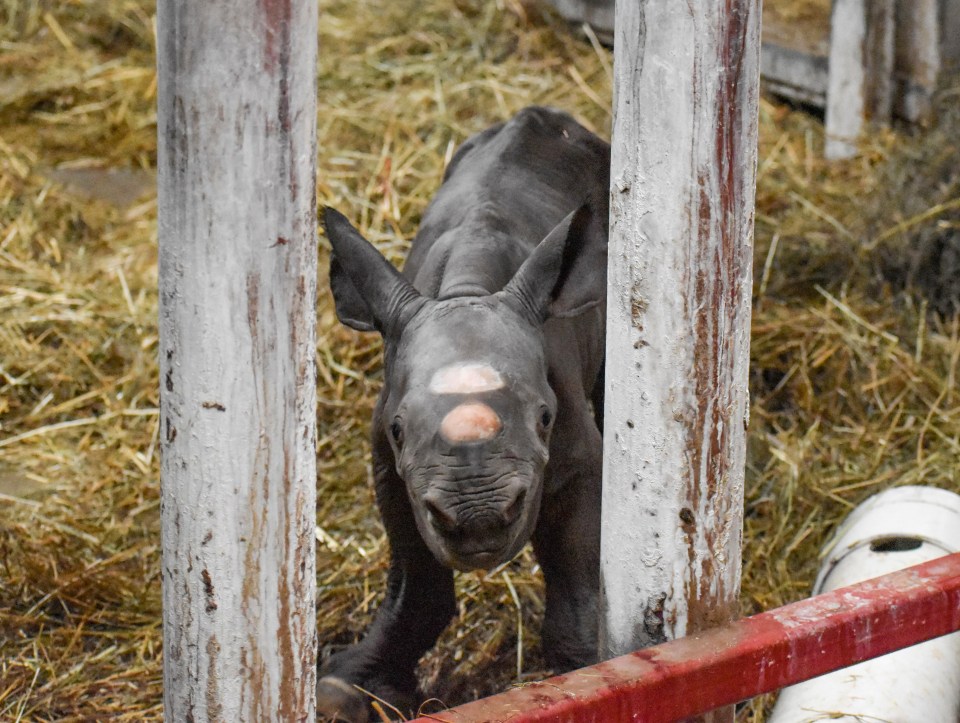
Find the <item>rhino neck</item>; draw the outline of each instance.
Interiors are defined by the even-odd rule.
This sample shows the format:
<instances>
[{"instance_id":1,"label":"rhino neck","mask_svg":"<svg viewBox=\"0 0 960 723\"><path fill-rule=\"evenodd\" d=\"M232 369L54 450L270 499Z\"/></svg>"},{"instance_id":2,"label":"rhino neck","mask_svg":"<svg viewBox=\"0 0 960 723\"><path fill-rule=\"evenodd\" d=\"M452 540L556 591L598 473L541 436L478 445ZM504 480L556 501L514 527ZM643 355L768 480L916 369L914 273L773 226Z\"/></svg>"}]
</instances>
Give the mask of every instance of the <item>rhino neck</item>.
<instances>
[{"instance_id":1,"label":"rhino neck","mask_svg":"<svg viewBox=\"0 0 960 723\"><path fill-rule=\"evenodd\" d=\"M513 276L530 251L506 233L504 229L481 214L475 214L459 225L446 231L435 240L413 282L421 293L441 300L462 296L485 296L501 290Z\"/></svg>"}]
</instances>

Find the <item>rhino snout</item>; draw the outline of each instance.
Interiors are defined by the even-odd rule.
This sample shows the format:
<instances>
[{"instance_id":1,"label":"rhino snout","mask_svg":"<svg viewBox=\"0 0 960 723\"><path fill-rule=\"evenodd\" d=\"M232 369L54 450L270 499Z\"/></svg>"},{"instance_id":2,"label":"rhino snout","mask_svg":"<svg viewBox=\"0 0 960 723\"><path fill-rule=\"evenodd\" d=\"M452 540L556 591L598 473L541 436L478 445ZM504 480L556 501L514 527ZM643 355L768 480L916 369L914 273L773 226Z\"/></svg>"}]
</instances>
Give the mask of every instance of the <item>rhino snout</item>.
<instances>
[{"instance_id":1,"label":"rhino snout","mask_svg":"<svg viewBox=\"0 0 960 723\"><path fill-rule=\"evenodd\" d=\"M483 537L487 533L497 533L510 527L519 517L523 509L526 496L526 488L519 482L513 482L500 493L496 502L483 504L465 505L462 499L439 494L429 493L423 498L431 524L442 534L459 537Z\"/></svg>"},{"instance_id":2,"label":"rhino snout","mask_svg":"<svg viewBox=\"0 0 960 723\"><path fill-rule=\"evenodd\" d=\"M471 499L465 494L452 494L432 489L422 499L429 527L428 537L434 537L433 545L439 548L438 554L450 564L460 569L488 569L510 558L525 540L520 538L529 525L524 524L528 498L527 486L519 479L484 496L488 499Z\"/></svg>"}]
</instances>

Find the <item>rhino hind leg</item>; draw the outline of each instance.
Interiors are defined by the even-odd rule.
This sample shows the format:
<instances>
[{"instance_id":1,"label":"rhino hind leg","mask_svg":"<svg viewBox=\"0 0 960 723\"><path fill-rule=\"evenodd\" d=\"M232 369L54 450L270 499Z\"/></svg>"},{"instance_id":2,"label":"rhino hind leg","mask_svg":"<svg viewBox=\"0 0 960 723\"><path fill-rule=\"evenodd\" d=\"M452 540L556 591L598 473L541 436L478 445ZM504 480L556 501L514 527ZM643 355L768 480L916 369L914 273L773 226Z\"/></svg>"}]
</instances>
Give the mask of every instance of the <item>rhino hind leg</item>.
<instances>
[{"instance_id":1,"label":"rhino hind leg","mask_svg":"<svg viewBox=\"0 0 960 723\"><path fill-rule=\"evenodd\" d=\"M594 420L598 430L602 436L603 431L605 388L605 364L601 363L591 394L591 404Z\"/></svg>"},{"instance_id":2,"label":"rhino hind leg","mask_svg":"<svg viewBox=\"0 0 960 723\"><path fill-rule=\"evenodd\" d=\"M601 445L599 434L595 429L583 436L590 438L589 451L577 458L561 462L559 467L576 470L556 493L545 501L533 540L535 551L544 573L546 585L546 607L541 633L542 645L547 664L559 674L597 662L598 611L599 598L600 493ZM593 419L585 415L584 424L593 425Z\"/></svg>"},{"instance_id":3,"label":"rhino hind leg","mask_svg":"<svg viewBox=\"0 0 960 723\"><path fill-rule=\"evenodd\" d=\"M541 630L541 638L544 656L549 667L560 673L596 663L598 651L597 644L598 629L599 581L595 547L590 523L582 519L583 515L572 514L567 526L566 540L557 540L558 535L549 534L535 538L535 548L546 580L546 608ZM557 552L557 548L566 548L566 552ZM583 534L582 539L571 539Z\"/></svg>"}]
</instances>

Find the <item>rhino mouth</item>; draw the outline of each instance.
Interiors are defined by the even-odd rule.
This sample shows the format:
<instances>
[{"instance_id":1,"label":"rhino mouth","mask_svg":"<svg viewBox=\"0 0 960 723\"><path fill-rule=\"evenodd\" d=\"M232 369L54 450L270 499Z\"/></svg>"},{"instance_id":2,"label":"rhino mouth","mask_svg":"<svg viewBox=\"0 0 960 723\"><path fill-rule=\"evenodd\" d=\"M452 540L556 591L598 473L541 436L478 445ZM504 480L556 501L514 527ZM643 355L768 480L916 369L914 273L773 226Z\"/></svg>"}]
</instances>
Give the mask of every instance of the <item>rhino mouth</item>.
<instances>
[{"instance_id":1,"label":"rhino mouth","mask_svg":"<svg viewBox=\"0 0 960 723\"><path fill-rule=\"evenodd\" d=\"M448 566L461 571L480 570L490 570L512 559L519 551L530 536L533 522L524 515L511 524L495 531L488 530L483 535L460 535L454 532L445 532L430 523L425 535L427 543L439 561Z\"/></svg>"},{"instance_id":2,"label":"rhino mouth","mask_svg":"<svg viewBox=\"0 0 960 723\"><path fill-rule=\"evenodd\" d=\"M488 571L512 559L522 546L524 540L511 540L510 542L496 546L487 545L482 547L466 546L462 547L445 541L442 546L443 555L442 562L455 569L463 571L480 570Z\"/></svg>"},{"instance_id":3,"label":"rhino mouth","mask_svg":"<svg viewBox=\"0 0 960 723\"><path fill-rule=\"evenodd\" d=\"M535 527L539 508L541 485L526 475L511 473L498 478L499 485L480 491L488 499L478 500L478 491L468 492L461 488L452 492L449 487L439 484L425 485L418 490L410 490L415 520L421 536L437 560L446 566L459 570L489 570L512 559L530 538Z\"/></svg>"}]
</instances>

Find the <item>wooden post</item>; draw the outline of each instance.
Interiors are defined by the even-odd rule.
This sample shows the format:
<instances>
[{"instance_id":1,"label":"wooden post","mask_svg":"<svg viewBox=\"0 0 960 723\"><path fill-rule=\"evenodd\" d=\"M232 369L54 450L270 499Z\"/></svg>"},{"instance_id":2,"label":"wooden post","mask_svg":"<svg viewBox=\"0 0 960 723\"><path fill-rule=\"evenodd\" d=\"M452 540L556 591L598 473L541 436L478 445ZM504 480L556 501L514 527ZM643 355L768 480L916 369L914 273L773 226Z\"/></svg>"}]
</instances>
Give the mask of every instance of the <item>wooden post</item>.
<instances>
[{"instance_id":1,"label":"wooden post","mask_svg":"<svg viewBox=\"0 0 960 723\"><path fill-rule=\"evenodd\" d=\"M933 111L933 99L942 75L960 70L960 0L897 0L896 17L896 78L897 91L894 110L898 116L914 123L924 124L930 121Z\"/></svg>"},{"instance_id":2,"label":"wooden post","mask_svg":"<svg viewBox=\"0 0 960 723\"><path fill-rule=\"evenodd\" d=\"M856 153L855 142L867 119L882 124L887 122L891 114L912 123L924 124L930 119L933 98L942 75L960 69L960 0L833 0L828 42L799 34L796 29L780 24L765 27L762 57L762 72L768 88L778 95L827 110L827 157L850 157Z\"/></svg>"},{"instance_id":3,"label":"wooden post","mask_svg":"<svg viewBox=\"0 0 960 723\"><path fill-rule=\"evenodd\" d=\"M940 42L941 62L944 68L949 72L960 70L960 0L940 0ZM900 0L905 3L908 0Z\"/></svg>"},{"instance_id":4,"label":"wooden post","mask_svg":"<svg viewBox=\"0 0 960 723\"><path fill-rule=\"evenodd\" d=\"M895 103L897 115L915 124L927 120L932 109L932 97L936 87L941 67L940 48L940 0L898 0L896 10L896 26L895 77L897 89Z\"/></svg>"},{"instance_id":5,"label":"wooden post","mask_svg":"<svg viewBox=\"0 0 960 723\"><path fill-rule=\"evenodd\" d=\"M829 75L825 116L826 135L825 154L828 159L852 158L857 152L857 141L868 121L883 123L889 122L893 100L894 26L894 0L833 0L831 19L831 35L829 61Z\"/></svg>"},{"instance_id":6,"label":"wooden post","mask_svg":"<svg viewBox=\"0 0 960 723\"><path fill-rule=\"evenodd\" d=\"M727 622L737 614L741 561L742 512L750 327L752 244L757 149L760 36L760 0L692 1L649 0L617 3L615 29L615 90L612 158L601 568L602 577L601 658L621 654Z\"/></svg>"},{"instance_id":7,"label":"wooden post","mask_svg":"<svg viewBox=\"0 0 960 723\"><path fill-rule=\"evenodd\" d=\"M315 208L317 4L280 0L238 4L222 0L198 2L158 2L158 119L162 566L164 633L164 708L167 721L313 721L315 677L315 323L316 265Z\"/></svg>"}]
</instances>

